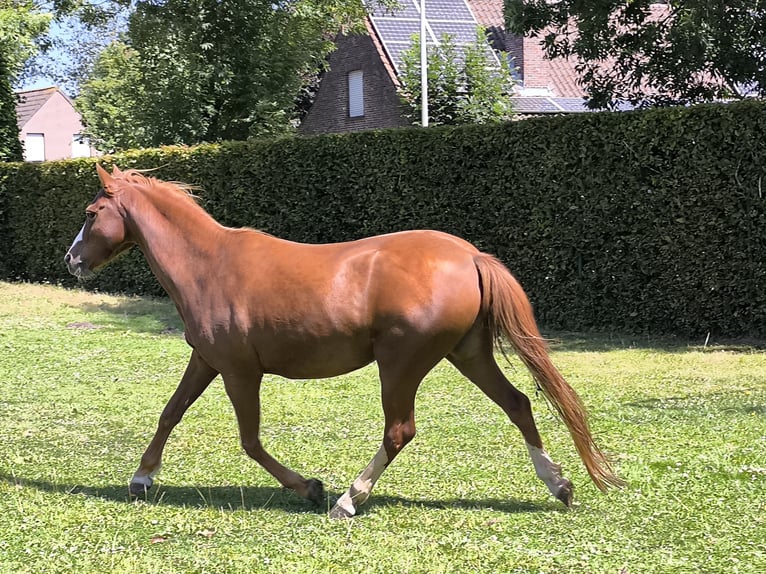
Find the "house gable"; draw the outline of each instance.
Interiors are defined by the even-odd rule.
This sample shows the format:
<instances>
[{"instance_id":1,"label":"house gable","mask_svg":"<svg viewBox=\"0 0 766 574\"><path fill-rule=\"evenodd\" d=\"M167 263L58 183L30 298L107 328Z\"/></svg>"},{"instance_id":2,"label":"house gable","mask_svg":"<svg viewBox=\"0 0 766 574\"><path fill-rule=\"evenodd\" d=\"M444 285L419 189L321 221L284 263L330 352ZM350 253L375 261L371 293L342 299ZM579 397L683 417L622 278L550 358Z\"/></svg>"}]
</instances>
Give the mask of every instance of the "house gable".
<instances>
[{"instance_id":1,"label":"house gable","mask_svg":"<svg viewBox=\"0 0 766 574\"><path fill-rule=\"evenodd\" d=\"M71 100L56 86L42 89L18 92L17 117L21 140L25 145L25 159L40 160L52 160L69 158L80 155L95 155L95 151L86 146L79 150L74 140L76 135L81 133L83 129L80 114L75 110ZM40 155L29 156L33 150Z\"/></svg>"},{"instance_id":2,"label":"house gable","mask_svg":"<svg viewBox=\"0 0 766 574\"><path fill-rule=\"evenodd\" d=\"M337 49L329 57L329 69L324 73L314 102L298 129L301 134L335 133L366 130L376 128L399 127L409 125L404 116L397 90L396 76L390 64L377 46L373 34L340 35L336 40ZM349 73L361 71L361 91L363 115L351 117L349 107Z\"/></svg>"}]
</instances>

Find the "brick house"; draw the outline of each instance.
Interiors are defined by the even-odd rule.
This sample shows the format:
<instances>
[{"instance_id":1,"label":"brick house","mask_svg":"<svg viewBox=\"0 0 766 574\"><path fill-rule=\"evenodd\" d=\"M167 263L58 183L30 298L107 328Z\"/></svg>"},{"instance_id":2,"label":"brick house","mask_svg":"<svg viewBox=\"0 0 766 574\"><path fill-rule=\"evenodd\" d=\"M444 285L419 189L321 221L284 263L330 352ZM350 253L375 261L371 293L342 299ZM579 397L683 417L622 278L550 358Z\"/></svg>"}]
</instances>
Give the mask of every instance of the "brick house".
<instances>
[{"instance_id":1,"label":"brick house","mask_svg":"<svg viewBox=\"0 0 766 574\"><path fill-rule=\"evenodd\" d=\"M337 49L328 57L329 70L323 75L314 103L298 129L301 134L330 133L405 126L409 124L396 91L400 84L397 76L395 54L402 46L391 46L376 27L372 17L366 18L366 33L358 35L341 35L336 39ZM515 110L521 114L571 113L588 111L584 105L584 93L577 83L574 63L562 59L552 60L545 59L539 39L516 37L504 31L503 0L466 0L474 26L480 25L488 31L491 44L498 51L508 53L516 68L518 86L515 94ZM450 17L448 13L438 15L442 22ZM415 10L408 2L406 10Z\"/></svg>"},{"instance_id":2,"label":"brick house","mask_svg":"<svg viewBox=\"0 0 766 574\"><path fill-rule=\"evenodd\" d=\"M20 138L24 146L24 161L40 161L94 156L98 154L81 135L83 128L80 115L75 109L71 100L57 86L18 92L17 117Z\"/></svg>"},{"instance_id":3,"label":"brick house","mask_svg":"<svg viewBox=\"0 0 766 574\"><path fill-rule=\"evenodd\" d=\"M515 110L521 114L572 113L588 111L584 104L585 93L578 83L575 62L561 58L551 60L545 57L540 38L519 37L506 32L502 0L467 0L478 23L488 31L490 42L497 51L508 53L516 69L517 86L515 96Z\"/></svg>"},{"instance_id":4,"label":"brick house","mask_svg":"<svg viewBox=\"0 0 766 574\"><path fill-rule=\"evenodd\" d=\"M346 132L385 127L402 127L410 124L403 114L397 90L399 83L394 68L384 52L380 40L374 31L368 17L366 21L367 34L341 35L336 39L337 49L328 57L329 70L323 74L314 102L299 127L299 133L308 134Z\"/></svg>"}]
</instances>

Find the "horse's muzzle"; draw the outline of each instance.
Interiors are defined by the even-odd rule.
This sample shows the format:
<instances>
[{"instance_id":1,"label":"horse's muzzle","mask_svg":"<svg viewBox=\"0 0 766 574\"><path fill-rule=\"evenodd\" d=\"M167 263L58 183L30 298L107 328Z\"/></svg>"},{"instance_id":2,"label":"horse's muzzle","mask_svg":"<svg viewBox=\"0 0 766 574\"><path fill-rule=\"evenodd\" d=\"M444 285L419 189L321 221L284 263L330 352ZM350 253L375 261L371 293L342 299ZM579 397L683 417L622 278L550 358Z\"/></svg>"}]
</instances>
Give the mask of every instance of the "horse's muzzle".
<instances>
[{"instance_id":1,"label":"horse's muzzle","mask_svg":"<svg viewBox=\"0 0 766 574\"><path fill-rule=\"evenodd\" d=\"M85 279L93 273L89 270L80 256L73 256L71 252L67 252L64 258L65 263L70 274L71 274L80 279Z\"/></svg>"}]
</instances>

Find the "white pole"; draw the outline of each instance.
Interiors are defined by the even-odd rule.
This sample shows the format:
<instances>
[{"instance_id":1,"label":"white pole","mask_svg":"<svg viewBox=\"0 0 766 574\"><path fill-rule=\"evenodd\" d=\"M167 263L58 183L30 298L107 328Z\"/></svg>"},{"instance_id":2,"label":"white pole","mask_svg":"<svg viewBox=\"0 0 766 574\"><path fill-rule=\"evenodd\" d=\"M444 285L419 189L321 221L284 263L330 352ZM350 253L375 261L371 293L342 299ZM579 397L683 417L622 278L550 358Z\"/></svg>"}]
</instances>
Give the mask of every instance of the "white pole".
<instances>
[{"instance_id":1,"label":"white pole","mask_svg":"<svg viewBox=\"0 0 766 574\"><path fill-rule=\"evenodd\" d=\"M429 119L428 106L428 99L427 60L427 37L425 9L425 0L420 0L420 51L421 73L421 122L423 127L427 127Z\"/></svg>"}]
</instances>

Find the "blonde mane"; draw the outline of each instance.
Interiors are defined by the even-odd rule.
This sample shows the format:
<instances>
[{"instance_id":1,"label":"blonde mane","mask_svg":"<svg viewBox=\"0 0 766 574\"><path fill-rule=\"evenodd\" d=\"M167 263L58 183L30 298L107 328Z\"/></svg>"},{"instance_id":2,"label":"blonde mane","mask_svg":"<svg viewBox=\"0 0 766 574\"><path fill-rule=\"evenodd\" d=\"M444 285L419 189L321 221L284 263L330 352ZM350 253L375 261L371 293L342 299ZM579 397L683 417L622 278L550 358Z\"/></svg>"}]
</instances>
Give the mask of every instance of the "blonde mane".
<instances>
[{"instance_id":1,"label":"blonde mane","mask_svg":"<svg viewBox=\"0 0 766 574\"><path fill-rule=\"evenodd\" d=\"M117 185L117 189L111 188L105 191L110 195L120 195L124 190L123 185L145 187L152 189L158 189L165 193L173 193L185 197L197 206L199 197L193 193L198 191L202 188L193 185L174 181L163 181L156 178L144 175L147 170L129 169L114 177L113 180Z\"/></svg>"}]
</instances>

